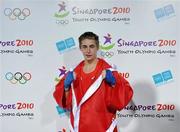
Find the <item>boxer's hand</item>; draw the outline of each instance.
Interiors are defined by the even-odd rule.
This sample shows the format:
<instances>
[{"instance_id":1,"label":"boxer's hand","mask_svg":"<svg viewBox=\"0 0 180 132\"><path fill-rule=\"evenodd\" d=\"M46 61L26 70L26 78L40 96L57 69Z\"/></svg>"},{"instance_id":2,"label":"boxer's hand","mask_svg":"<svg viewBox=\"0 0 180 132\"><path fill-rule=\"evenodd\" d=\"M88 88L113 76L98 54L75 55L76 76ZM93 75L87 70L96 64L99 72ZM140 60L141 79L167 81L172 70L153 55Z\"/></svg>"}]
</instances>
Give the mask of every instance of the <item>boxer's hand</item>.
<instances>
[{"instance_id":1,"label":"boxer's hand","mask_svg":"<svg viewBox=\"0 0 180 132\"><path fill-rule=\"evenodd\" d=\"M116 81L114 75L113 77L112 71L108 70L106 70L105 73L105 81L109 84L111 85L115 85Z\"/></svg>"},{"instance_id":2,"label":"boxer's hand","mask_svg":"<svg viewBox=\"0 0 180 132\"><path fill-rule=\"evenodd\" d=\"M72 82L73 82L74 78L73 71L69 71L66 76L65 80L64 81L64 90L67 91L68 91L70 87Z\"/></svg>"}]
</instances>

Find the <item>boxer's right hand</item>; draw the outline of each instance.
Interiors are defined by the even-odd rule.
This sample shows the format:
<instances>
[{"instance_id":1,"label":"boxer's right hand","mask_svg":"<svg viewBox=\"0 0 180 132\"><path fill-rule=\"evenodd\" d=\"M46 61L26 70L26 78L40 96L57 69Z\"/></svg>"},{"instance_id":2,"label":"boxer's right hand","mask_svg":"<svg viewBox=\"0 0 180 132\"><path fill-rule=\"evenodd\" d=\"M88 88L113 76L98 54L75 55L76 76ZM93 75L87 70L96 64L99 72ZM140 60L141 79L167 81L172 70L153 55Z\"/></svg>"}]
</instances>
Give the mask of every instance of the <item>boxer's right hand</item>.
<instances>
[{"instance_id":1,"label":"boxer's right hand","mask_svg":"<svg viewBox=\"0 0 180 132\"><path fill-rule=\"evenodd\" d=\"M74 78L73 71L69 71L66 76L64 82L64 90L67 91L69 90L72 82L73 82Z\"/></svg>"}]
</instances>

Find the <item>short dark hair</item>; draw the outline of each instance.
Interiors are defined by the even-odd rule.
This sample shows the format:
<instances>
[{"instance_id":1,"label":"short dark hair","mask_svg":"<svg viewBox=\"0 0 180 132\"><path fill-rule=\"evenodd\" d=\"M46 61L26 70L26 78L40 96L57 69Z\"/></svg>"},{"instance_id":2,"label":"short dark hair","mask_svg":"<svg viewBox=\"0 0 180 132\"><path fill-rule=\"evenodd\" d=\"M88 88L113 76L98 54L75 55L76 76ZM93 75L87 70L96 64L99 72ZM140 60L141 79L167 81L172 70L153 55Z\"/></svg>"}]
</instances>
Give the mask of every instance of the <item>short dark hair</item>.
<instances>
[{"instance_id":1,"label":"short dark hair","mask_svg":"<svg viewBox=\"0 0 180 132\"><path fill-rule=\"evenodd\" d=\"M98 49L99 47L99 39L98 35L94 34L96 33L90 32L87 32L83 33L81 36L80 34L79 41L79 48L81 48L81 44L82 40L87 39L91 39L96 41L96 45Z\"/></svg>"}]
</instances>

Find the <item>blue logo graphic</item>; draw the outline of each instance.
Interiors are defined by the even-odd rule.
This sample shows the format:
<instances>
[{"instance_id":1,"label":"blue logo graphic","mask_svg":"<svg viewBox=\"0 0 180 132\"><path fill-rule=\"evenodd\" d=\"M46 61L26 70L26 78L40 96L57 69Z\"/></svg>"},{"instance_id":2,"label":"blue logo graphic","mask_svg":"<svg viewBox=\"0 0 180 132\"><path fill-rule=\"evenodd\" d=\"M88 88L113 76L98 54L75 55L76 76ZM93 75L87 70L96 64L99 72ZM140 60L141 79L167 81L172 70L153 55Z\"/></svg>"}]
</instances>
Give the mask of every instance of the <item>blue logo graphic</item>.
<instances>
[{"instance_id":1,"label":"blue logo graphic","mask_svg":"<svg viewBox=\"0 0 180 132\"><path fill-rule=\"evenodd\" d=\"M166 83L168 81L172 80L173 78L172 74L170 70L166 70L168 71L165 71L161 73L156 74L152 76L155 84L158 85L159 84Z\"/></svg>"},{"instance_id":2,"label":"blue logo graphic","mask_svg":"<svg viewBox=\"0 0 180 132\"><path fill-rule=\"evenodd\" d=\"M174 9L172 5L168 5L164 7L164 9L166 16L170 16L171 14L175 14L175 13Z\"/></svg>"},{"instance_id":3,"label":"blue logo graphic","mask_svg":"<svg viewBox=\"0 0 180 132\"><path fill-rule=\"evenodd\" d=\"M59 106L56 106L57 111L59 115L65 114L66 112L70 112L68 110L64 109Z\"/></svg>"},{"instance_id":4,"label":"blue logo graphic","mask_svg":"<svg viewBox=\"0 0 180 132\"><path fill-rule=\"evenodd\" d=\"M165 13L163 8L158 8L160 9L157 9L153 12L155 12L155 15L157 19L161 18L165 16Z\"/></svg>"},{"instance_id":5,"label":"blue logo graphic","mask_svg":"<svg viewBox=\"0 0 180 132\"><path fill-rule=\"evenodd\" d=\"M164 81L167 81L172 79L173 78L170 70L163 72L162 73L162 74Z\"/></svg>"},{"instance_id":6,"label":"blue logo graphic","mask_svg":"<svg viewBox=\"0 0 180 132\"><path fill-rule=\"evenodd\" d=\"M172 4L168 4L170 5L167 5L161 8L155 10L154 12L155 16L158 21L164 19L174 16L175 16L175 12Z\"/></svg>"},{"instance_id":7,"label":"blue logo graphic","mask_svg":"<svg viewBox=\"0 0 180 132\"><path fill-rule=\"evenodd\" d=\"M69 49L73 49L71 48L75 47L75 42L73 38L72 37L67 39L66 39L62 41L57 42L56 45L59 52L62 53L64 51L68 50Z\"/></svg>"},{"instance_id":8,"label":"blue logo graphic","mask_svg":"<svg viewBox=\"0 0 180 132\"><path fill-rule=\"evenodd\" d=\"M73 38L69 38L65 40L65 41L67 48L71 48L71 47L75 46L75 43Z\"/></svg>"},{"instance_id":9,"label":"blue logo graphic","mask_svg":"<svg viewBox=\"0 0 180 132\"><path fill-rule=\"evenodd\" d=\"M155 83L155 84L159 84L159 83L163 82L163 78L161 74L155 74L157 75L153 75L153 79Z\"/></svg>"}]
</instances>

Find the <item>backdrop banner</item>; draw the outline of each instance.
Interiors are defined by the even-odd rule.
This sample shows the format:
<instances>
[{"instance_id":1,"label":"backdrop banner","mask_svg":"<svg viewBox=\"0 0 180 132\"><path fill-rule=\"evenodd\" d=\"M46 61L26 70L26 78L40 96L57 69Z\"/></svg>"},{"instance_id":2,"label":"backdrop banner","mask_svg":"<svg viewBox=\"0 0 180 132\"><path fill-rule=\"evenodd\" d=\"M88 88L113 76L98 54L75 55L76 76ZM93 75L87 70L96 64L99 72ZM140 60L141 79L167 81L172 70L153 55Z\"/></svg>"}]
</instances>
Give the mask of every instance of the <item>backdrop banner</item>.
<instances>
[{"instance_id":1,"label":"backdrop banner","mask_svg":"<svg viewBox=\"0 0 180 132\"><path fill-rule=\"evenodd\" d=\"M180 25L180 2L177 0L86 0L75 0L71 1L63 0L1 0L0 3L0 132L70 132L68 121L70 112L63 109L57 105L53 97L53 92L58 81L72 68L79 64L83 57L79 49L78 37L83 33L87 31L91 31L99 35L100 43L100 49L97 56L104 59L109 63L125 78L129 81L134 91L134 95L131 102L121 111L117 112L116 117L118 121L118 132L179 132L180 128L180 84L179 79L180 73L179 69L180 65Z\"/></svg>"}]
</instances>

